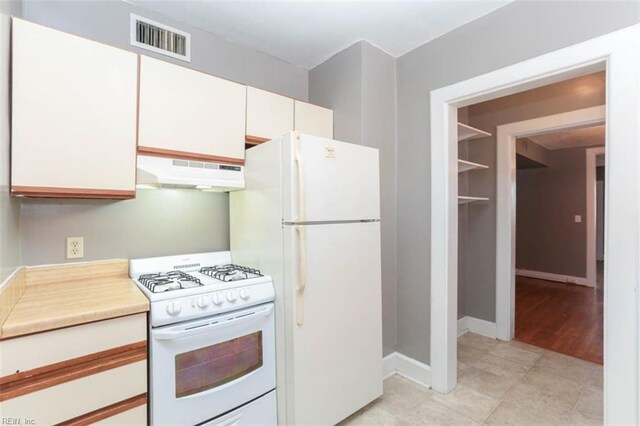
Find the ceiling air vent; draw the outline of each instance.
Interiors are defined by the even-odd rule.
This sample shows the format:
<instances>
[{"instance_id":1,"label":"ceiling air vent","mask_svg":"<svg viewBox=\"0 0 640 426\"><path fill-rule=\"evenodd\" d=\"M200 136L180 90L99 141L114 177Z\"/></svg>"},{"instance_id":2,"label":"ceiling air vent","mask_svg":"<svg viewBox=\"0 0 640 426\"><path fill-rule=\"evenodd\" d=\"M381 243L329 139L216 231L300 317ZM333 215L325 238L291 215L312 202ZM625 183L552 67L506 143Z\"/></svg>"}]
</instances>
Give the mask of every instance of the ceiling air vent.
<instances>
[{"instance_id":1,"label":"ceiling air vent","mask_svg":"<svg viewBox=\"0 0 640 426\"><path fill-rule=\"evenodd\" d=\"M190 60L190 34L151 20L146 18L131 14L130 27L130 45L189 62Z\"/></svg>"}]
</instances>

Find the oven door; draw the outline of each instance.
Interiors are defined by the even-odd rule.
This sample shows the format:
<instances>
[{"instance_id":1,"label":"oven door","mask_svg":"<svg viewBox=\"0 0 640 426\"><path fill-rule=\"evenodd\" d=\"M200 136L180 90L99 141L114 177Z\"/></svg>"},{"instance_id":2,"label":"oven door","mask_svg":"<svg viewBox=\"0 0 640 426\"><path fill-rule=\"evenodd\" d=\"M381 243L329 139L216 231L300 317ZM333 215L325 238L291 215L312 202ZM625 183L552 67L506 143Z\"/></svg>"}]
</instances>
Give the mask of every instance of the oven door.
<instances>
[{"instance_id":1,"label":"oven door","mask_svg":"<svg viewBox=\"0 0 640 426\"><path fill-rule=\"evenodd\" d=\"M155 425L192 425L214 418L262 395L275 388L275 351L273 302L225 314L152 329L150 353L150 375L151 423Z\"/></svg>"}]
</instances>

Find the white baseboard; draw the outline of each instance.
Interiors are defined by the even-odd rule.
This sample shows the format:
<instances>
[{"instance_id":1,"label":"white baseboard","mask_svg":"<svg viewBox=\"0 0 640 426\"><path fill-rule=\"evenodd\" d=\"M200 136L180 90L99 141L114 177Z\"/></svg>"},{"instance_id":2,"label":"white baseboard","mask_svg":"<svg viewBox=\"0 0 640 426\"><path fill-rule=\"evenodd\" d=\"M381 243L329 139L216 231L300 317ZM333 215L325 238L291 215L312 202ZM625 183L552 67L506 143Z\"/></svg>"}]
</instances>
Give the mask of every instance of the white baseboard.
<instances>
[{"instance_id":1,"label":"white baseboard","mask_svg":"<svg viewBox=\"0 0 640 426\"><path fill-rule=\"evenodd\" d=\"M516 269L516 275L540 279L559 282L565 283L569 283L591 287L594 287L595 283L589 283L587 278L545 272L528 270L524 269Z\"/></svg>"},{"instance_id":2,"label":"white baseboard","mask_svg":"<svg viewBox=\"0 0 640 426\"><path fill-rule=\"evenodd\" d=\"M397 352L394 352L383 358L383 376L385 379L395 374L399 375L418 384L426 387L430 387L431 379L431 375L430 366Z\"/></svg>"},{"instance_id":3,"label":"white baseboard","mask_svg":"<svg viewBox=\"0 0 640 426\"><path fill-rule=\"evenodd\" d=\"M383 358L383 380L396 374L397 372L397 352L392 352Z\"/></svg>"},{"instance_id":4,"label":"white baseboard","mask_svg":"<svg viewBox=\"0 0 640 426\"><path fill-rule=\"evenodd\" d=\"M469 316L465 316L465 317L458 319L458 336L459 336L469 331L476 334L482 335L486 337L493 338L497 338L497 328L496 323L483 320Z\"/></svg>"}]
</instances>

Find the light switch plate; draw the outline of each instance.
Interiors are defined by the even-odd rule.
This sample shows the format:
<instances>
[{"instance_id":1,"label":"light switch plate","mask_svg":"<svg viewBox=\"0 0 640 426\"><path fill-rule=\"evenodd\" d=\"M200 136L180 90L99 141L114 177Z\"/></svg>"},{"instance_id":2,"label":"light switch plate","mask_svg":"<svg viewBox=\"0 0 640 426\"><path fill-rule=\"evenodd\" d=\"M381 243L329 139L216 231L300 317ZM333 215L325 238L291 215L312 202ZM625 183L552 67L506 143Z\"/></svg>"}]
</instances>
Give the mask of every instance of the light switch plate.
<instances>
[{"instance_id":1,"label":"light switch plate","mask_svg":"<svg viewBox=\"0 0 640 426\"><path fill-rule=\"evenodd\" d=\"M581 223L582 221L581 215L575 215L574 218L575 223Z\"/></svg>"},{"instance_id":2,"label":"light switch plate","mask_svg":"<svg viewBox=\"0 0 640 426\"><path fill-rule=\"evenodd\" d=\"M84 254L83 253L83 237L68 237L66 240L66 259L74 259L83 258Z\"/></svg>"}]
</instances>

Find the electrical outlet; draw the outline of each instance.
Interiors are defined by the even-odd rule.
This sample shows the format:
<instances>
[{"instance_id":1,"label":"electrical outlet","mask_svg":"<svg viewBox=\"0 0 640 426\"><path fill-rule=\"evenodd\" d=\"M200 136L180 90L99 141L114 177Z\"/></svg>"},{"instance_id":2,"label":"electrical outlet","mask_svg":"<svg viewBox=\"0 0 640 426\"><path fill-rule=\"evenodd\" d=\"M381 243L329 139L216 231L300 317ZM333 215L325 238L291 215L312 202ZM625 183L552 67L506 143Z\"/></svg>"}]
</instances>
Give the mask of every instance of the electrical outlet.
<instances>
[{"instance_id":1,"label":"electrical outlet","mask_svg":"<svg viewBox=\"0 0 640 426\"><path fill-rule=\"evenodd\" d=\"M83 250L83 237L67 237L66 242L66 259L74 259L83 258L84 255Z\"/></svg>"}]
</instances>

